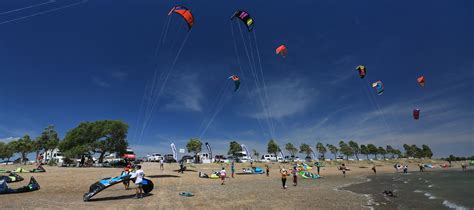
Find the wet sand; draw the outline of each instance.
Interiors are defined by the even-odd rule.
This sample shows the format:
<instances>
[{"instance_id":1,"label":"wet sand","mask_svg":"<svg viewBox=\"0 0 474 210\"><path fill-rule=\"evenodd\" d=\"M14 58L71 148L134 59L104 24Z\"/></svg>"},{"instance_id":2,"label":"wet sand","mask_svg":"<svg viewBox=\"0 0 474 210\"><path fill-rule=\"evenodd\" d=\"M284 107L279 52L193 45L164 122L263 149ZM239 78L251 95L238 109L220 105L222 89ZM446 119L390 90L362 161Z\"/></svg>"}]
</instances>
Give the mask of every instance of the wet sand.
<instances>
[{"instance_id":1,"label":"wet sand","mask_svg":"<svg viewBox=\"0 0 474 210\"><path fill-rule=\"evenodd\" d=\"M66 168L45 166L46 173L21 173L26 181L10 184L11 187L19 187L27 184L30 176L34 176L42 188L38 191L19 194L0 195L1 209L37 208L58 209L70 208L75 209L171 209L187 209L191 208L202 209L221 208L258 209L331 209L338 208L362 209L369 199L365 196L338 189L351 184L365 182L364 176L374 173L370 169L373 165L366 163L347 164L351 168L345 179L335 165L328 165L321 170L321 179L314 180L298 178L298 186L292 186L292 177L288 178L287 183L288 189L282 189L279 171L279 167L289 168L289 164L271 164L270 176L262 175L237 175L233 178L228 178L225 185L220 185L220 180L198 178L198 170L208 174L215 170L220 170L220 164L205 164L193 166L188 165L188 170L183 174L179 174L175 171L179 167L175 164L165 164L165 170L159 170L159 163L142 163L147 178L153 181L155 186L152 192L143 199L134 199L134 190L125 190L122 184L115 185L99 193L88 202L82 200L83 194L89 191L89 186L100 179L119 175L122 169L112 168ZM393 173L392 163L379 163L385 166L377 167L378 173ZM184 191L192 192L195 197L183 197L177 194ZM249 164L236 164L236 171L240 173L243 167L249 167ZM0 166L0 169L15 169L18 165L13 166ZM24 169L34 169L34 165L25 165ZM411 164L411 170L416 170L415 164ZM262 168L264 164L253 164ZM317 171L314 167L312 172Z\"/></svg>"}]
</instances>

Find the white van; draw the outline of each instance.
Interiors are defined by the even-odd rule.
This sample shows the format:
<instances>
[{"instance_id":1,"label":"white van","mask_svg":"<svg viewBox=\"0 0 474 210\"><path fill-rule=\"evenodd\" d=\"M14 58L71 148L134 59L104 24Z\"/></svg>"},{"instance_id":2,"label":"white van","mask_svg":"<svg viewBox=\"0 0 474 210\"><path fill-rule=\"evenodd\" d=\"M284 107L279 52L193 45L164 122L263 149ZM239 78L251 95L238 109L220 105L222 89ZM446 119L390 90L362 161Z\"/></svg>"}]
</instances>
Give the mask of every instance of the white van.
<instances>
[{"instance_id":1,"label":"white van","mask_svg":"<svg viewBox=\"0 0 474 210\"><path fill-rule=\"evenodd\" d=\"M273 154L265 154L261 156L261 160L262 162L266 162L277 161L277 157Z\"/></svg>"},{"instance_id":2,"label":"white van","mask_svg":"<svg viewBox=\"0 0 474 210\"><path fill-rule=\"evenodd\" d=\"M62 165L64 161L64 157L60 150L56 148L56 149L51 150L47 151L45 158L43 159L45 164L47 164L49 160L53 160L56 161L58 166L60 166Z\"/></svg>"},{"instance_id":3,"label":"white van","mask_svg":"<svg viewBox=\"0 0 474 210\"><path fill-rule=\"evenodd\" d=\"M147 156L147 161L150 162L159 162L160 160L164 160L164 157L159 153L155 153L150 156Z\"/></svg>"}]
</instances>

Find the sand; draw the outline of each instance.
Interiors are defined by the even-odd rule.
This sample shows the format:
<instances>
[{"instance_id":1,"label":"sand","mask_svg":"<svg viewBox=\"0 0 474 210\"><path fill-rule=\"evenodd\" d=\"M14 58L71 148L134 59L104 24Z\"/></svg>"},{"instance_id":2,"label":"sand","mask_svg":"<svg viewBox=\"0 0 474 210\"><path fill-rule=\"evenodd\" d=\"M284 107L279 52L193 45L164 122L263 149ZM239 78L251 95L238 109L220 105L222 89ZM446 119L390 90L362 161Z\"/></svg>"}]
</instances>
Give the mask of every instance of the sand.
<instances>
[{"instance_id":1,"label":"sand","mask_svg":"<svg viewBox=\"0 0 474 210\"><path fill-rule=\"evenodd\" d=\"M365 182L364 176L372 174L371 168L373 164L363 163L349 163L350 170L345 179L335 165L328 164L320 170L323 178L315 180L303 179L299 177L297 187L292 186L292 177L288 178L286 190L282 189L279 171L279 167L289 168L289 164L271 164L270 176L262 175L237 175L233 178L228 178L225 185L220 185L220 180L198 178L198 170L209 174L214 170L220 169L220 164L205 164L193 166L188 165L188 170L183 174L179 174L175 171L179 167L175 164L165 164L165 170L159 170L159 163L142 163L147 178L154 182L155 188L149 195L142 199L134 199L135 190L124 190L123 184L118 184L107 189L98 194L87 203L82 200L83 194L89 191L89 186L100 179L119 175L122 169L112 168L64 168L52 166L45 166L47 173L21 173L26 181L10 184L11 188L26 185L30 176L35 176L41 187L40 191L18 194L0 195L0 209L17 209L22 208L31 209L35 208L54 209L161 209L210 209L214 208L249 209L345 209L362 209L369 199L365 196L337 189L350 184ZM394 173L393 163L384 163L378 162L377 173ZM192 192L195 197L183 197L177 194L184 191ZM249 167L249 164L236 164L236 169L239 173L243 167ZM0 169L14 169L20 165L10 165L8 166L0 166ZM418 170L414 162L410 166L410 170ZM33 165L21 166L28 169L34 169ZM254 164L262 168L264 164ZM317 171L314 167L313 172Z\"/></svg>"}]
</instances>

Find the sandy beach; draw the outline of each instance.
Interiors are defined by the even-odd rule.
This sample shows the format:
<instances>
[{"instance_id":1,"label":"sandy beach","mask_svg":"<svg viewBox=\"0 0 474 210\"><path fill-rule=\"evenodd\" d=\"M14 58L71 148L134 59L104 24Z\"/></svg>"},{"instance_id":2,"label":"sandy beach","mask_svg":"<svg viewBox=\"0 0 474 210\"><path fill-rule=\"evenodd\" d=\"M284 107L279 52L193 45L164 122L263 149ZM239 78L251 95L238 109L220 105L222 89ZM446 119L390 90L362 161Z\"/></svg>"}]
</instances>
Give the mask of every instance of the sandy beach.
<instances>
[{"instance_id":1,"label":"sandy beach","mask_svg":"<svg viewBox=\"0 0 474 210\"><path fill-rule=\"evenodd\" d=\"M195 208L199 209L222 208L257 209L313 209L318 208L322 209L339 208L361 209L368 201L367 197L346 191L337 189L352 184L366 181L365 175L369 175L373 173L370 168L373 165L366 163L360 163L348 164L351 169L345 179L335 165L327 165L320 170L323 178L315 180L303 179L299 177L297 187L292 186L292 178L288 179L288 189L284 190L281 186L280 174L278 172L280 166L288 169L289 164L271 164L270 176L262 175L238 175L234 178L227 178L226 185L221 186L219 180L198 178L198 170L209 174L220 168L220 164L207 164L192 166L188 166L188 170L183 174L178 174L175 170L179 167L175 164L165 164L165 170L160 170L158 163L142 163L147 178L151 179L155 185L154 189L145 199L134 199L134 190L124 190L123 184L118 184L109 188L98 194L89 202L83 202L82 197L84 193L88 192L89 186L100 179L120 175L121 169L115 168L65 168L45 166L47 173L25 173L19 174L27 180L30 176L34 176L42 187L39 191L19 194L0 195L0 202L3 208L37 208L60 209L68 208L81 209L90 209L94 208L109 209L123 208L128 209L182 209ZM392 163L377 163L377 173L393 173ZM183 197L177 194L184 191L192 192L195 197ZM17 187L25 185L27 181L12 183L10 187ZM249 164L236 164L237 173L244 167L249 167ZM15 169L19 165L1 166L1 169ZM416 163L411 163L410 170L416 170ZM31 165L25 165L26 169L35 168ZM260 162L257 166L263 166Z\"/></svg>"}]
</instances>

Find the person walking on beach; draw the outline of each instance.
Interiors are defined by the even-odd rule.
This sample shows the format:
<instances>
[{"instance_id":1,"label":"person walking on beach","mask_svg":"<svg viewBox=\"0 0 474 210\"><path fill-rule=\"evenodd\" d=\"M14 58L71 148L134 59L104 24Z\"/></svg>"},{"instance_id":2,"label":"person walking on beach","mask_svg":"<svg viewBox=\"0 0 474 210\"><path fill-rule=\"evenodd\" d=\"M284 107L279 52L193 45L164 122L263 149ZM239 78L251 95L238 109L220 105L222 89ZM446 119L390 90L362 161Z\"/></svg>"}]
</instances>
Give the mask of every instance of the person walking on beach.
<instances>
[{"instance_id":1,"label":"person walking on beach","mask_svg":"<svg viewBox=\"0 0 474 210\"><path fill-rule=\"evenodd\" d=\"M374 173L375 175L376 173L376 167L377 166L373 165L372 169Z\"/></svg>"},{"instance_id":2,"label":"person walking on beach","mask_svg":"<svg viewBox=\"0 0 474 210\"><path fill-rule=\"evenodd\" d=\"M280 171L281 174L282 186L283 189L287 189L286 182L287 177L288 175L288 171L287 173L286 169L282 168Z\"/></svg>"},{"instance_id":3,"label":"person walking on beach","mask_svg":"<svg viewBox=\"0 0 474 210\"><path fill-rule=\"evenodd\" d=\"M424 172L424 166L422 162L421 164L420 162L419 167L420 172Z\"/></svg>"},{"instance_id":4,"label":"person walking on beach","mask_svg":"<svg viewBox=\"0 0 474 210\"><path fill-rule=\"evenodd\" d=\"M219 175L221 179L221 185L224 185L225 183L226 174L225 167L222 167L222 169L219 173Z\"/></svg>"},{"instance_id":5,"label":"person walking on beach","mask_svg":"<svg viewBox=\"0 0 474 210\"><path fill-rule=\"evenodd\" d=\"M268 164L266 164L266 175L268 178L270 170Z\"/></svg>"},{"instance_id":6,"label":"person walking on beach","mask_svg":"<svg viewBox=\"0 0 474 210\"><path fill-rule=\"evenodd\" d=\"M404 165L403 168L403 173L407 174L408 172L408 165Z\"/></svg>"},{"instance_id":7,"label":"person walking on beach","mask_svg":"<svg viewBox=\"0 0 474 210\"><path fill-rule=\"evenodd\" d=\"M162 157L160 160L160 169L163 170L164 170L164 161Z\"/></svg>"},{"instance_id":8,"label":"person walking on beach","mask_svg":"<svg viewBox=\"0 0 474 210\"><path fill-rule=\"evenodd\" d=\"M466 171L467 167L468 166L464 163L461 163L462 169L462 171Z\"/></svg>"},{"instance_id":9,"label":"person walking on beach","mask_svg":"<svg viewBox=\"0 0 474 210\"><path fill-rule=\"evenodd\" d=\"M345 178L346 174L346 169L347 169L344 163L343 163L341 167L341 169L343 173L343 177Z\"/></svg>"},{"instance_id":10,"label":"person walking on beach","mask_svg":"<svg viewBox=\"0 0 474 210\"><path fill-rule=\"evenodd\" d=\"M184 160L180 160L179 165L180 163L180 170L177 172L180 173L184 174Z\"/></svg>"},{"instance_id":11,"label":"person walking on beach","mask_svg":"<svg viewBox=\"0 0 474 210\"><path fill-rule=\"evenodd\" d=\"M231 177L234 178L235 168L234 161L232 161L231 166Z\"/></svg>"},{"instance_id":12,"label":"person walking on beach","mask_svg":"<svg viewBox=\"0 0 474 210\"><path fill-rule=\"evenodd\" d=\"M142 182L145 175L143 170L141 169L141 165L137 165L136 167L137 169L135 173L134 172L135 178L135 185L137 186L136 189L136 199L143 198L143 186Z\"/></svg>"},{"instance_id":13,"label":"person walking on beach","mask_svg":"<svg viewBox=\"0 0 474 210\"><path fill-rule=\"evenodd\" d=\"M318 160L318 162L316 162L317 172L319 176L320 174L320 170L321 164Z\"/></svg>"},{"instance_id":14,"label":"person walking on beach","mask_svg":"<svg viewBox=\"0 0 474 210\"><path fill-rule=\"evenodd\" d=\"M293 186L297 186L297 166L295 166L297 165L293 166L293 169L291 173L292 173L293 177Z\"/></svg>"}]
</instances>

